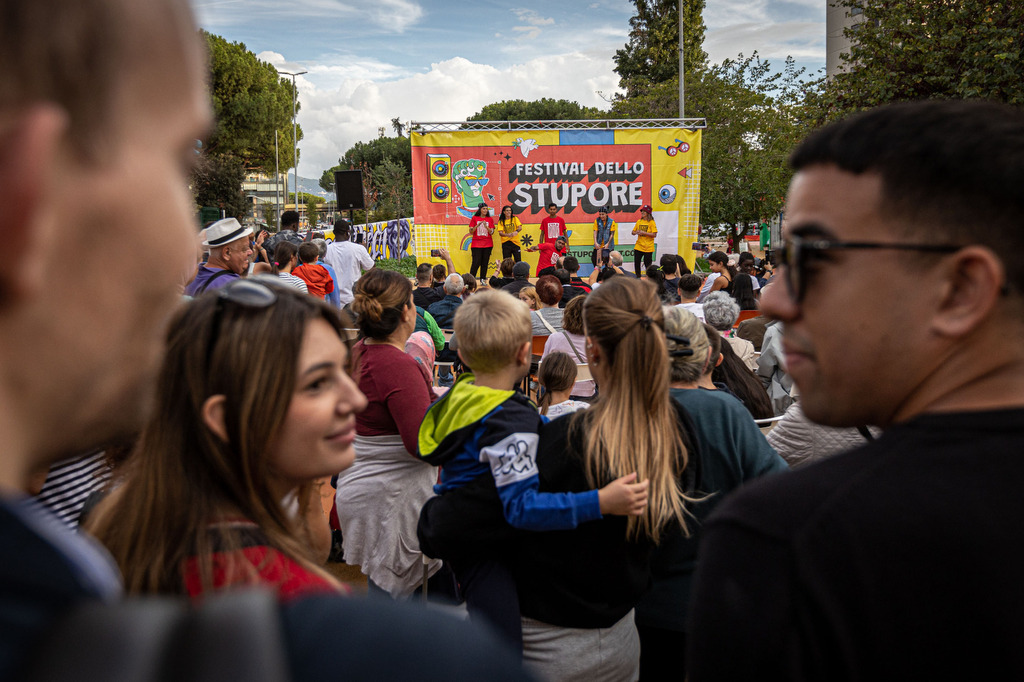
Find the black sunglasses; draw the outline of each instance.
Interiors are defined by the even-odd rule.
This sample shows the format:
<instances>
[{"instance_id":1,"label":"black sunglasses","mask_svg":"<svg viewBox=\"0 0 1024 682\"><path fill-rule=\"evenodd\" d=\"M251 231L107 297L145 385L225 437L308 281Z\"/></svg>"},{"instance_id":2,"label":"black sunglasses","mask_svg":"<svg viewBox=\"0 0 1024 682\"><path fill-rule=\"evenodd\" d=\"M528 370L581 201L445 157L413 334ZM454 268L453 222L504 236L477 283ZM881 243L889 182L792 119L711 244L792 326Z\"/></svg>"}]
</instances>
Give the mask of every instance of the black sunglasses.
<instances>
[{"instance_id":1,"label":"black sunglasses","mask_svg":"<svg viewBox=\"0 0 1024 682\"><path fill-rule=\"evenodd\" d=\"M807 239L797 236L789 236L779 253L778 263L785 266L785 277L791 298L795 303L800 303L806 292L806 271L808 262L825 252L839 250L870 249L882 249L939 253L953 253L961 249L961 246L945 244L920 244L834 241L825 239Z\"/></svg>"},{"instance_id":2,"label":"black sunglasses","mask_svg":"<svg viewBox=\"0 0 1024 682\"><path fill-rule=\"evenodd\" d=\"M212 328L206 354L206 366L209 368L213 352L219 338L222 321L226 308L230 305L247 309L260 310L268 308L276 302L278 298L272 287L257 281L247 279L233 282L215 291L214 294L217 298L211 322Z\"/></svg>"}]
</instances>

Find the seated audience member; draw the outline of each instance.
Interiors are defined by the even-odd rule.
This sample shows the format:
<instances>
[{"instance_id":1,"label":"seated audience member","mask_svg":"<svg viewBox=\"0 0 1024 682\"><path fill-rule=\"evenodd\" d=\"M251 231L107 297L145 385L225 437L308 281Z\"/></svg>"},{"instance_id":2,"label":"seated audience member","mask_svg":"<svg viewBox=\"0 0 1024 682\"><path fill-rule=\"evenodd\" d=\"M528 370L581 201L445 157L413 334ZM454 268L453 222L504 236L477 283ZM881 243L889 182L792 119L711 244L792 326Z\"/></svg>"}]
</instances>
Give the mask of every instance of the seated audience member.
<instances>
[{"instance_id":1,"label":"seated audience member","mask_svg":"<svg viewBox=\"0 0 1024 682\"><path fill-rule=\"evenodd\" d=\"M737 264L737 273L747 275L751 281L751 285L754 297L759 298L761 285L755 273L757 260L751 252L741 252L738 257Z\"/></svg>"},{"instance_id":2,"label":"seated audience member","mask_svg":"<svg viewBox=\"0 0 1024 682\"><path fill-rule=\"evenodd\" d=\"M432 269L433 286L439 297L438 301L445 296L444 283L449 273L449 271L444 264L435 264ZM454 273L454 267L450 271Z\"/></svg>"},{"instance_id":3,"label":"seated audience member","mask_svg":"<svg viewBox=\"0 0 1024 682\"><path fill-rule=\"evenodd\" d=\"M561 268L553 273L559 280L562 286L563 292L562 297L558 306L564 309L567 303L574 298L580 296L584 296L590 291L591 287L587 285L586 289L576 286L571 282L572 278L568 270Z\"/></svg>"},{"instance_id":4,"label":"seated audience member","mask_svg":"<svg viewBox=\"0 0 1024 682\"><path fill-rule=\"evenodd\" d=\"M470 273L463 273L464 288L462 294L463 300L466 300L469 296L477 291L479 286L479 280Z\"/></svg>"},{"instance_id":5,"label":"seated audience member","mask_svg":"<svg viewBox=\"0 0 1024 682\"><path fill-rule=\"evenodd\" d=\"M558 351L544 356L540 363L538 375L538 382L543 389L538 406L540 414L551 419L590 407L589 403L571 399L570 394L572 393L578 371L576 361L564 352Z\"/></svg>"},{"instance_id":6,"label":"seated audience member","mask_svg":"<svg viewBox=\"0 0 1024 682\"><path fill-rule=\"evenodd\" d=\"M659 266L651 265L645 272L648 283L654 286L657 294L659 298L663 303L667 303L675 298L668 294L666 283L665 276Z\"/></svg>"},{"instance_id":7,"label":"seated audience member","mask_svg":"<svg viewBox=\"0 0 1024 682\"><path fill-rule=\"evenodd\" d=\"M678 286L680 277L679 268L679 257L675 254L663 254L659 260L661 271L664 275L665 295L667 304L675 304L679 302Z\"/></svg>"},{"instance_id":8,"label":"seated audience member","mask_svg":"<svg viewBox=\"0 0 1024 682\"><path fill-rule=\"evenodd\" d=\"M298 250L298 257L302 264L292 270L292 274L306 283L308 293L317 298L326 299L327 294L334 291L334 281L325 267L317 263L319 256L319 247L310 241L301 245Z\"/></svg>"},{"instance_id":9,"label":"seated audience member","mask_svg":"<svg viewBox=\"0 0 1024 682\"><path fill-rule=\"evenodd\" d=\"M453 328L455 312L463 302L461 295L465 285L462 276L457 273L453 273L446 278L444 284L445 297L429 307L427 312L431 314L438 325L444 330L449 330ZM441 365L438 370L438 384L442 386L451 386L454 381L450 365ZM447 347L438 354L437 361L441 363L448 363L455 362L458 358L455 352Z\"/></svg>"},{"instance_id":10,"label":"seated audience member","mask_svg":"<svg viewBox=\"0 0 1024 682\"><path fill-rule=\"evenodd\" d=\"M584 335L583 310L586 301L586 297L578 297L571 300L564 309L562 320L562 331L550 335L545 344L542 355L542 360L552 353L557 352L564 352L574 359L575 364L587 364L586 339ZM593 380L578 381L572 388L572 397L587 399L594 397L595 391L595 384Z\"/></svg>"},{"instance_id":11,"label":"seated audience member","mask_svg":"<svg viewBox=\"0 0 1024 682\"><path fill-rule=\"evenodd\" d=\"M655 548L652 560L653 587L637 605L636 618L641 644L641 679L656 679L666 670L685 666L690 587L694 570L697 564L701 525L724 497L744 483L763 475L786 470L788 466L771 447L740 402L723 392L701 388L701 381L712 364L712 349L703 323L690 312L676 306L664 308L665 328L671 372L670 396L692 416L695 439L700 448L700 478L696 488L706 496L689 506L696 519L691 536L672 533Z\"/></svg>"},{"instance_id":12,"label":"seated audience member","mask_svg":"<svg viewBox=\"0 0 1024 682\"><path fill-rule=\"evenodd\" d=\"M113 469L112 463L104 450L57 461L48 469L42 471L37 483L29 486L28 493L34 496L36 501L51 512L72 530L77 530L82 512L90 496L104 488L111 477Z\"/></svg>"},{"instance_id":13,"label":"seated audience member","mask_svg":"<svg viewBox=\"0 0 1024 682\"><path fill-rule=\"evenodd\" d=\"M337 308L341 308L339 291L337 289L339 280L336 272L333 267L329 265L324 261L327 251L327 243L325 239L321 237L312 239L312 243L317 245L319 252L317 263L325 268L331 277L333 285L327 294L326 299L329 304Z\"/></svg>"},{"instance_id":14,"label":"seated audience member","mask_svg":"<svg viewBox=\"0 0 1024 682\"><path fill-rule=\"evenodd\" d=\"M568 272L570 277L569 284L574 287L583 290L584 293L589 293L591 290L589 283L583 281L579 276L579 272L580 264L578 260L575 256L566 256L563 260L563 268Z\"/></svg>"},{"instance_id":15,"label":"seated audience member","mask_svg":"<svg viewBox=\"0 0 1024 682\"><path fill-rule=\"evenodd\" d=\"M540 306L538 310L531 313L533 335L547 335L562 331L562 321L564 310L558 307L563 291L561 283L554 275L546 275L539 278L536 285L537 294L540 300Z\"/></svg>"},{"instance_id":16,"label":"seated audience member","mask_svg":"<svg viewBox=\"0 0 1024 682\"><path fill-rule=\"evenodd\" d=\"M290 242L279 242L275 249L272 266L272 275L276 276L280 282L304 293L308 293L306 282L291 273L298 262L298 247Z\"/></svg>"},{"instance_id":17,"label":"seated audience member","mask_svg":"<svg viewBox=\"0 0 1024 682\"><path fill-rule=\"evenodd\" d=\"M171 325L166 358L158 380L156 409L127 468L124 482L93 512L88 529L109 549L122 573L128 592L204 595L212 591L253 584L270 584L284 600L312 592L339 592L344 588L322 568L330 548L330 532L321 505L318 481L350 466L354 458L355 415L366 407L366 399L346 374L347 354L341 317L325 303L272 282L239 281L192 302ZM311 423L311 410L324 403L332 417Z\"/></svg>"},{"instance_id":18,"label":"seated audience member","mask_svg":"<svg viewBox=\"0 0 1024 682\"><path fill-rule=\"evenodd\" d=\"M492 276L488 282L488 286L493 289L499 289L514 282L514 277L513 270L517 261L512 257L508 257L497 264L497 270L496 274Z\"/></svg>"},{"instance_id":19,"label":"seated audience member","mask_svg":"<svg viewBox=\"0 0 1024 682\"><path fill-rule=\"evenodd\" d=\"M792 469L796 469L831 456L862 446L881 435L881 430L875 427L868 427L870 439L858 429L849 427L841 428L819 425L809 420L803 412L799 400L795 400L785 412L783 416L767 434L766 439Z\"/></svg>"},{"instance_id":20,"label":"seated audience member","mask_svg":"<svg viewBox=\"0 0 1024 682\"><path fill-rule=\"evenodd\" d=\"M734 282L730 293L739 306L741 311L750 310L759 310L759 305L755 296L750 277L746 277L741 272Z\"/></svg>"},{"instance_id":21,"label":"seated audience member","mask_svg":"<svg viewBox=\"0 0 1024 682\"><path fill-rule=\"evenodd\" d=\"M421 263L417 266L416 275L416 286L413 293L414 301L415 305L420 308L427 309L432 304L444 298L432 285L432 279L433 267L428 263Z\"/></svg>"},{"instance_id":22,"label":"seated audience member","mask_svg":"<svg viewBox=\"0 0 1024 682\"><path fill-rule=\"evenodd\" d=\"M731 393L741 401L755 419L765 419L776 416L766 392L761 382L740 359L734 352L730 343L722 343L720 351L722 359L711 375L716 384L721 383L726 385Z\"/></svg>"},{"instance_id":23,"label":"seated audience member","mask_svg":"<svg viewBox=\"0 0 1024 682\"><path fill-rule=\"evenodd\" d=\"M735 268L732 264L728 255L720 251L716 251L707 256L707 260L711 273L705 281L697 300L702 303L712 293L723 289L726 293L731 291L732 283L736 277L737 273Z\"/></svg>"},{"instance_id":24,"label":"seated audience member","mask_svg":"<svg viewBox=\"0 0 1024 682\"><path fill-rule=\"evenodd\" d=\"M753 371L757 369L757 361L753 346L750 342L736 336L734 326L739 315L740 309L738 304L727 292L716 292L710 294L704 299L703 308L705 321L719 331L749 370Z\"/></svg>"},{"instance_id":25,"label":"seated audience member","mask_svg":"<svg viewBox=\"0 0 1024 682\"><path fill-rule=\"evenodd\" d=\"M680 276L678 286L679 306L695 315L699 320L704 321L703 305L695 301L699 295L702 281L698 275L690 273Z\"/></svg>"},{"instance_id":26,"label":"seated audience member","mask_svg":"<svg viewBox=\"0 0 1024 682\"><path fill-rule=\"evenodd\" d=\"M782 321L775 320L769 323L766 327L761 354L758 358L756 372L767 392L775 414L780 415L784 413L792 403L794 399L792 393L794 385L792 379L786 371L784 364L785 360L782 345L782 339L784 330Z\"/></svg>"},{"instance_id":27,"label":"seated audience member","mask_svg":"<svg viewBox=\"0 0 1024 682\"><path fill-rule=\"evenodd\" d=\"M516 296L524 287L533 286L529 281L530 265L524 261L519 261L513 267L513 276L514 278L512 282L503 286L502 290Z\"/></svg>"},{"instance_id":28,"label":"seated audience member","mask_svg":"<svg viewBox=\"0 0 1024 682\"><path fill-rule=\"evenodd\" d=\"M519 604L510 574L502 563L514 546L512 528L528 530L565 530L606 515L637 513L646 503L646 484L633 484L636 475L619 477L601 489L569 494L540 493L536 457L541 418L532 403L515 389L530 365L530 323L524 306L503 294L487 291L470 298L454 316L460 355L474 373L463 375L450 391L430 407L419 430L419 456L428 463L442 467L436 496L423 507L418 532L422 549L430 556L443 558L451 567L465 596L470 617L491 622L510 644L521 645ZM465 523L475 528L477 533L451 532L465 530Z\"/></svg>"},{"instance_id":29,"label":"seated audience member","mask_svg":"<svg viewBox=\"0 0 1024 682\"><path fill-rule=\"evenodd\" d=\"M356 282L352 309L357 315L362 338L353 349L358 386L368 400L367 408L355 417L355 463L337 477L335 503L342 533L345 564L358 565L367 578L370 591L386 593L397 599L407 598L420 586L425 574L433 575L441 566L437 559L424 563L415 532L420 509L432 494L437 472L414 456L421 419L435 397L432 388L433 372L404 351L416 324L416 312L411 300L412 288L407 278L396 272L373 269Z\"/></svg>"},{"instance_id":30,"label":"seated audience member","mask_svg":"<svg viewBox=\"0 0 1024 682\"><path fill-rule=\"evenodd\" d=\"M519 291L518 298L526 304L531 311L535 311L539 309L541 304L539 296L535 287L531 285L521 288Z\"/></svg>"},{"instance_id":31,"label":"seated audience member","mask_svg":"<svg viewBox=\"0 0 1024 682\"><path fill-rule=\"evenodd\" d=\"M630 272L622 268L623 263L623 259L620 252L612 250L609 255L607 264L603 264L599 267L595 268L588 279L588 283L592 286L596 283L602 281L602 273L608 273L605 278L612 276L612 274L627 275L633 277L637 276Z\"/></svg>"}]
</instances>

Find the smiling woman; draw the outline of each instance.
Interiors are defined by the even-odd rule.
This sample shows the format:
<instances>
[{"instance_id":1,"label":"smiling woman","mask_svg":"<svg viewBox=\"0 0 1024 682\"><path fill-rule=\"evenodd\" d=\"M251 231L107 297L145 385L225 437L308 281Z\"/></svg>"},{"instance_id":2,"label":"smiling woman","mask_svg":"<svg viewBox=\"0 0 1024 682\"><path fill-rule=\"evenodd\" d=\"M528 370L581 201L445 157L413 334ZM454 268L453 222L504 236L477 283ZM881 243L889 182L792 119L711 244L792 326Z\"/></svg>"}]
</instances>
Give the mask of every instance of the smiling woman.
<instances>
[{"instance_id":1,"label":"smiling woman","mask_svg":"<svg viewBox=\"0 0 1024 682\"><path fill-rule=\"evenodd\" d=\"M338 591L342 589L319 565L312 552L314 533L327 529L323 512L308 514L311 505L320 503L312 482L348 467L354 459L355 415L366 407L366 400L348 375L348 357L339 314L322 302L275 284L243 280L196 299L173 322L157 390L157 406L130 463L124 483L97 510L89 529L109 548L123 573L127 590L134 593L187 593L193 596L238 585L272 584L283 599L317 591Z\"/></svg>"}]
</instances>

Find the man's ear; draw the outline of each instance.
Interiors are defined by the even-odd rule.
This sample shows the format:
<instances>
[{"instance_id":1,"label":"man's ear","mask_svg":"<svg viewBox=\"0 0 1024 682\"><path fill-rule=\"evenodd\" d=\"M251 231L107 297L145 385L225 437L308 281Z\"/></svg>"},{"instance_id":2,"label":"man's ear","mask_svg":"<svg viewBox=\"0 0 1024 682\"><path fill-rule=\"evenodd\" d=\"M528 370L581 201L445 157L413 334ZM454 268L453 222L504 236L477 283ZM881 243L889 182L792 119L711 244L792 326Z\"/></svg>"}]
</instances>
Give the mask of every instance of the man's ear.
<instances>
[{"instance_id":1,"label":"man's ear","mask_svg":"<svg viewBox=\"0 0 1024 682\"><path fill-rule=\"evenodd\" d=\"M226 399L223 394L218 394L209 397L204 403L201 412L201 417L205 425L224 442L228 441L225 421L224 408Z\"/></svg>"},{"instance_id":2,"label":"man's ear","mask_svg":"<svg viewBox=\"0 0 1024 682\"><path fill-rule=\"evenodd\" d=\"M40 290L45 284L51 255L47 240L52 238L56 229L55 219L50 212L53 204L51 194L59 190L54 180L60 165L61 143L68 124L67 116L56 106L40 104L29 107L7 119L0 120L0 240L6 253L0 272L0 305L27 292Z\"/></svg>"},{"instance_id":3,"label":"man's ear","mask_svg":"<svg viewBox=\"0 0 1024 682\"><path fill-rule=\"evenodd\" d=\"M951 257L949 264L943 272L944 278L936 311L932 319L932 328L942 336L957 337L968 333L980 325L992 314L998 303L1006 280L1005 267L997 255L986 247L976 245L963 248Z\"/></svg>"}]
</instances>

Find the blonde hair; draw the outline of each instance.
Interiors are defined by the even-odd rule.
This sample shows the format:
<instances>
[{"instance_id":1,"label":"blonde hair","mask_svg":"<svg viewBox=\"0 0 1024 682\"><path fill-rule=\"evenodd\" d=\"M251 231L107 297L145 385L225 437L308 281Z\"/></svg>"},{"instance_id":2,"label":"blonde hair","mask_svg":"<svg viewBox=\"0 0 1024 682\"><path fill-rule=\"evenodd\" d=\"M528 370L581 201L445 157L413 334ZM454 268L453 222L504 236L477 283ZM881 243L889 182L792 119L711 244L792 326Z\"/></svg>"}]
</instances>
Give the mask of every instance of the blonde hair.
<instances>
[{"instance_id":1,"label":"blonde hair","mask_svg":"<svg viewBox=\"0 0 1024 682\"><path fill-rule=\"evenodd\" d=\"M473 370L487 373L496 371L512 363L517 350L532 339L532 326L529 312L524 303L502 292L484 289L467 300L457 308L453 325L460 353L463 359Z\"/></svg>"},{"instance_id":2,"label":"blonde hair","mask_svg":"<svg viewBox=\"0 0 1024 682\"><path fill-rule=\"evenodd\" d=\"M601 349L605 378L599 398L590 409L575 414L573 426L582 432L586 477L591 486L597 488L619 477L635 472L640 480L650 480L648 504L644 514L627 518L627 536L631 539L646 537L657 543L668 524L675 522L687 533L685 518L687 498L680 482L688 458L683 436L669 392L669 367L662 308L653 286L632 278L614 277L586 297L584 316L587 336Z\"/></svg>"},{"instance_id":3,"label":"blonde hair","mask_svg":"<svg viewBox=\"0 0 1024 682\"><path fill-rule=\"evenodd\" d=\"M673 383L695 383L702 377L709 361L710 343L704 329L704 324L691 312L678 306L665 306L663 310L668 353L692 349L692 355L678 355L670 359L670 378ZM669 337L669 335L688 339L688 344L684 344Z\"/></svg>"},{"instance_id":4,"label":"blonde hair","mask_svg":"<svg viewBox=\"0 0 1024 682\"><path fill-rule=\"evenodd\" d=\"M574 360L566 352L558 351L545 356L540 364L538 372L538 381L546 390L539 403L540 414L547 415L552 399L552 394L570 389L575 383L578 371Z\"/></svg>"},{"instance_id":5,"label":"blonde hair","mask_svg":"<svg viewBox=\"0 0 1024 682\"><path fill-rule=\"evenodd\" d=\"M535 287L531 285L522 288L519 292L519 296L525 295L532 301L533 305L530 309L533 310L539 310L541 303L540 298Z\"/></svg>"}]
</instances>

